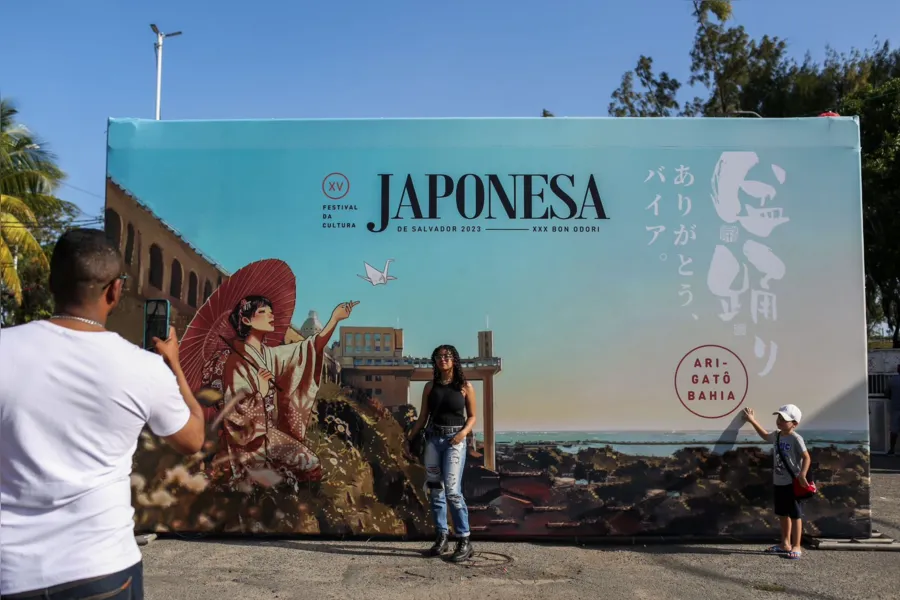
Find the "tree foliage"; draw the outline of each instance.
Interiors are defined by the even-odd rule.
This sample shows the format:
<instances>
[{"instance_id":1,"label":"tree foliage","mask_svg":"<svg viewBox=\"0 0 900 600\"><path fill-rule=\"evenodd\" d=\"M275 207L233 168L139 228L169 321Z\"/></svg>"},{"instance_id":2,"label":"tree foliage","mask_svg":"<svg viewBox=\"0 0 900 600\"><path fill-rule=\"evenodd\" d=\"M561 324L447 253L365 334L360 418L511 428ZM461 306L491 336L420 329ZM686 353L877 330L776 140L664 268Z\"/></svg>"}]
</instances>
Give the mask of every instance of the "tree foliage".
<instances>
[{"instance_id":1,"label":"tree foliage","mask_svg":"<svg viewBox=\"0 0 900 600\"><path fill-rule=\"evenodd\" d=\"M75 205L59 198L56 193L65 176L58 166L54 155L47 149L46 145L17 120L18 111L13 102L0 98L0 287L2 291L4 323L23 322L49 311L49 303L36 300L46 295L46 282L49 259L48 249L58 235L79 212Z\"/></svg>"},{"instance_id":2,"label":"tree foliage","mask_svg":"<svg viewBox=\"0 0 900 600\"><path fill-rule=\"evenodd\" d=\"M866 260L867 305L870 317L883 318L891 329L894 348L900 347L900 228L900 155L900 77L896 77L879 86L868 85L845 98L840 109L843 113L856 115L860 118L862 161L862 180L864 195L863 218L864 245Z\"/></svg>"},{"instance_id":3,"label":"tree foliage","mask_svg":"<svg viewBox=\"0 0 900 600\"><path fill-rule=\"evenodd\" d=\"M654 76L652 57L640 56L636 68L624 74L620 87L613 92L608 112L612 116L700 116L713 117L752 113L771 118L815 116L825 111L838 109L845 98L869 85L878 86L900 75L900 50L892 49L888 42L878 43L871 49L840 53L828 46L821 64L814 61L808 53L799 61L788 54L787 40L766 35L758 39L751 38L742 25L733 25L730 0L692 0L691 6L696 28L693 44L689 51L690 75L685 85L664 71ZM705 92L681 103L678 98L678 93L688 89Z\"/></svg>"},{"instance_id":4,"label":"tree foliage","mask_svg":"<svg viewBox=\"0 0 900 600\"><path fill-rule=\"evenodd\" d=\"M653 59L641 54L635 69L624 74L620 86L612 95L612 101L608 107L609 115L619 117L662 117L676 115L679 109L677 94L681 86L680 82L669 76L667 72L661 72L658 76L653 73ZM636 81L641 88L635 89Z\"/></svg>"},{"instance_id":5,"label":"tree foliage","mask_svg":"<svg viewBox=\"0 0 900 600\"><path fill-rule=\"evenodd\" d=\"M743 27L732 23L731 0L692 0L691 5L696 29L690 53L690 75L686 86L663 70L655 76L651 57L641 55L635 69L624 74L620 87L612 93L609 115L654 117L679 116L717 117L750 114L770 118L813 117L830 110L860 117L863 170L862 174L866 273L866 302L870 334L874 325L886 321L892 332L894 348L900 348L900 235L900 210L900 112L900 51L883 41L866 50L853 49L845 54L826 46L824 60L819 64L807 53L800 61L788 55L787 40L766 35L754 40ZM681 104L678 94L688 88L703 92Z\"/></svg>"}]
</instances>

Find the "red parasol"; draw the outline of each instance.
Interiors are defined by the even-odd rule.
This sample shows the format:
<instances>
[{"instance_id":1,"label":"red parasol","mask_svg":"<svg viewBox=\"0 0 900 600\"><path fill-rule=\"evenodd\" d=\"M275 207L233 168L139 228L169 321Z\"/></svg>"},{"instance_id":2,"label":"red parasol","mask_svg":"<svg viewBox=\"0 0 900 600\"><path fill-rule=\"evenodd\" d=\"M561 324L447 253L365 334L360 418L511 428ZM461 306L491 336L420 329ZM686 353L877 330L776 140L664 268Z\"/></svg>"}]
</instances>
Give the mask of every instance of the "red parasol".
<instances>
[{"instance_id":1,"label":"red parasol","mask_svg":"<svg viewBox=\"0 0 900 600\"><path fill-rule=\"evenodd\" d=\"M280 346L291 323L296 300L296 279L289 266L283 261L276 259L267 259L252 263L238 270L212 294L192 319L179 345L179 352L182 367L191 390L196 392L201 386L203 366L216 351L227 348L236 335L228 320L229 316L241 299L251 295L264 296L272 302L275 320L274 331L266 335L265 345Z\"/></svg>"}]
</instances>

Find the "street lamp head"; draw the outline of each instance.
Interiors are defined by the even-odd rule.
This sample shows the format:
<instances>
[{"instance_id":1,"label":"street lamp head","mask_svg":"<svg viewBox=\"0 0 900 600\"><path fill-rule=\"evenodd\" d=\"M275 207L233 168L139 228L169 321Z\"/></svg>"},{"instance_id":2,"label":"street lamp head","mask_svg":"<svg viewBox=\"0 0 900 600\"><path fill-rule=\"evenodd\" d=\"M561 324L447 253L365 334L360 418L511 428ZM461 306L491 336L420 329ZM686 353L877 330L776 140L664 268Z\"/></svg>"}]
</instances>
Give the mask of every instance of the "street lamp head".
<instances>
[{"instance_id":1,"label":"street lamp head","mask_svg":"<svg viewBox=\"0 0 900 600\"><path fill-rule=\"evenodd\" d=\"M164 34L166 38L167 37L172 37L182 35L182 31L177 31L172 33L166 34Z\"/></svg>"},{"instance_id":2,"label":"street lamp head","mask_svg":"<svg viewBox=\"0 0 900 600\"><path fill-rule=\"evenodd\" d=\"M159 35L160 32L156 24L150 24L152 31L158 35Z\"/></svg>"}]
</instances>

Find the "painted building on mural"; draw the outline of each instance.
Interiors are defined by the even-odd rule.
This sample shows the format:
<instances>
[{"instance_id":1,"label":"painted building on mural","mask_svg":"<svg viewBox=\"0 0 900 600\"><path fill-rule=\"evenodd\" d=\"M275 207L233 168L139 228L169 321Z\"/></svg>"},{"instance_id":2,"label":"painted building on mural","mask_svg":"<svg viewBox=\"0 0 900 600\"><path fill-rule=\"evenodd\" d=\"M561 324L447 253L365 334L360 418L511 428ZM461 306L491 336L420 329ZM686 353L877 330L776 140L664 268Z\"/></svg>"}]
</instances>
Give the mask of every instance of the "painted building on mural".
<instances>
[{"instance_id":1,"label":"painted building on mural","mask_svg":"<svg viewBox=\"0 0 900 600\"><path fill-rule=\"evenodd\" d=\"M341 327L339 339L335 347L343 372L343 382L356 388L363 390L386 406L397 406L409 403L409 387L410 379L400 375L390 374L374 367L376 361L383 364L387 361L403 359L403 330L387 327Z\"/></svg>"},{"instance_id":2,"label":"painted building on mural","mask_svg":"<svg viewBox=\"0 0 900 600\"><path fill-rule=\"evenodd\" d=\"M810 532L831 537L861 536L871 529L858 122L847 118L807 119L497 119L161 122L127 119L109 121L108 202L110 231L129 257L128 225L154 232L131 242L138 297L168 296L192 332L182 344L192 387L222 389L221 429L211 441L205 466L193 465L175 504L157 507L152 499L176 477L165 448L146 436L136 461L135 503L139 530L429 536L432 530L421 462L402 442L418 412L424 384L433 377L430 354L438 344L454 344L478 397L477 444L470 450L464 480L474 531L488 536L769 536L773 453L744 422L742 409L752 407L766 424L777 406L795 400L804 411L800 430L812 452L822 493L805 506ZM254 448L277 438L291 450L268 456L265 476L233 460L257 456L229 421L228 398L265 405L266 423ZM124 311L115 326L125 332L139 328L138 311Z\"/></svg>"},{"instance_id":3,"label":"painted building on mural","mask_svg":"<svg viewBox=\"0 0 900 600\"><path fill-rule=\"evenodd\" d=\"M117 245L123 257L128 278L121 303L109 317L108 326L136 345L141 345L143 337L143 313L145 300L164 298L171 303L171 320L179 335L183 334L196 311L229 276L227 271L181 236L177 231L156 216L151 210L111 179L107 179L104 227L108 237ZM328 380L334 382L340 380L340 366L329 351ZM310 328L309 320L294 330L302 335L303 327Z\"/></svg>"},{"instance_id":4,"label":"painted building on mural","mask_svg":"<svg viewBox=\"0 0 900 600\"><path fill-rule=\"evenodd\" d=\"M206 256L111 179L107 179L106 191L105 228L108 236L118 247L123 256L129 278L126 282L125 293L120 305L110 316L109 326L131 342L140 345L142 341L144 300L150 298L167 298L172 305L172 321L178 331L183 332L197 309L228 276L227 271Z\"/></svg>"}]
</instances>

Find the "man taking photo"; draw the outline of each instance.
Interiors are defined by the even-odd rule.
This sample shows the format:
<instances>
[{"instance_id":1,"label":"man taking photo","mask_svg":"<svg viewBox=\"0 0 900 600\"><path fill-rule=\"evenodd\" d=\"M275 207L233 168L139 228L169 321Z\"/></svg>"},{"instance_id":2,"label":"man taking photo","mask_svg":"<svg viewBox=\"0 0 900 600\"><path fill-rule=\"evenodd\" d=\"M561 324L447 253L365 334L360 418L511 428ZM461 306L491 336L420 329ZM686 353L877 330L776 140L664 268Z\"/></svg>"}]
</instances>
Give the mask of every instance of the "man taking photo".
<instances>
[{"instance_id":1,"label":"man taking photo","mask_svg":"<svg viewBox=\"0 0 900 600\"><path fill-rule=\"evenodd\" d=\"M142 556L135 540L130 482L133 455L144 425L183 454L200 452L205 437L203 412L188 386L180 366L174 327L167 340L154 340L158 354L145 351L105 328L107 317L120 300L125 278L122 258L102 230L78 229L67 232L58 240L50 264L50 288L57 308L52 318L2 330L0 337L0 542L0 593L5 600L32 598L63 600L91 597L138 600L143 598Z\"/></svg>"}]
</instances>

